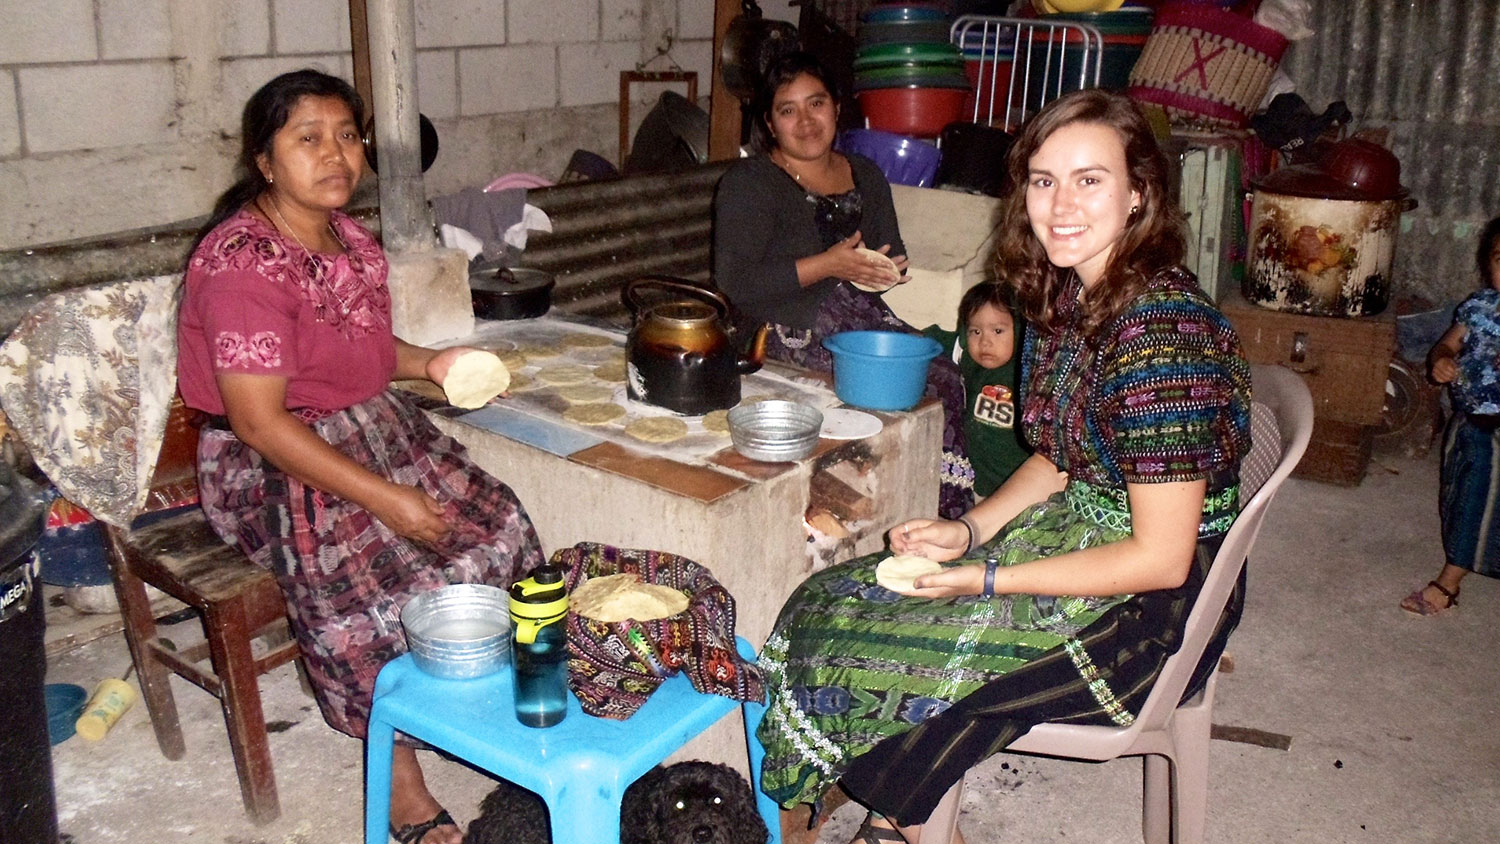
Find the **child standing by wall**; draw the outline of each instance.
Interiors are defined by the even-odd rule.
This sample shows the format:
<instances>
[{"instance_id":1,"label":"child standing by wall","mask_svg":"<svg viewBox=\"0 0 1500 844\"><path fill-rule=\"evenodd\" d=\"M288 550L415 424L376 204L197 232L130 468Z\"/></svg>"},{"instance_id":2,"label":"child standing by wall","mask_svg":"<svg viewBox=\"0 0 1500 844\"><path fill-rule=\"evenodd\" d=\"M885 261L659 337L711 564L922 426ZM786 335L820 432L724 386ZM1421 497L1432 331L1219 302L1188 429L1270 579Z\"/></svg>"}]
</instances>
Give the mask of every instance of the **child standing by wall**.
<instances>
[{"instance_id":1,"label":"child standing by wall","mask_svg":"<svg viewBox=\"0 0 1500 844\"><path fill-rule=\"evenodd\" d=\"M1454 412L1443 439L1439 505L1446 562L1436 578L1401 601L1402 610L1427 617L1456 607L1461 580L1471 571L1493 577L1500 576L1500 484L1496 481L1500 450L1500 216L1490 221L1482 234L1476 259L1485 287L1464 300L1456 310L1454 323L1427 355L1432 379L1448 386Z\"/></svg>"},{"instance_id":2,"label":"child standing by wall","mask_svg":"<svg viewBox=\"0 0 1500 844\"><path fill-rule=\"evenodd\" d=\"M960 300L957 332L946 331L937 326L929 326L922 333L939 341L959 366L965 387L967 410L964 423L970 459L975 471L974 491L977 499L989 496L1031 453L1022 440L1015 424L1017 331L1005 290L998 284L983 282L968 290Z\"/></svg>"}]
</instances>

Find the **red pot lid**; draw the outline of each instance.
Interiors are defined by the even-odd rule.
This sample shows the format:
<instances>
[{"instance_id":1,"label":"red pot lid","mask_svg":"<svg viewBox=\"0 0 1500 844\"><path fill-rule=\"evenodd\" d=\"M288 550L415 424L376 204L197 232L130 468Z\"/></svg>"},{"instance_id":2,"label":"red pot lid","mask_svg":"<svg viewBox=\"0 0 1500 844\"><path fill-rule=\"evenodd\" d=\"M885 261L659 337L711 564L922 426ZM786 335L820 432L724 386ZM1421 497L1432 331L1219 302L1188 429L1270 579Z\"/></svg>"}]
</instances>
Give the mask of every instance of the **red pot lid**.
<instances>
[{"instance_id":1,"label":"red pot lid","mask_svg":"<svg viewBox=\"0 0 1500 844\"><path fill-rule=\"evenodd\" d=\"M1259 191L1308 198L1353 201L1380 201L1404 198L1408 192L1397 183L1393 190L1382 184L1382 191L1371 190L1368 185L1350 184L1334 176L1321 166L1309 164L1301 164L1283 167L1265 176L1252 180L1252 187Z\"/></svg>"}]
</instances>

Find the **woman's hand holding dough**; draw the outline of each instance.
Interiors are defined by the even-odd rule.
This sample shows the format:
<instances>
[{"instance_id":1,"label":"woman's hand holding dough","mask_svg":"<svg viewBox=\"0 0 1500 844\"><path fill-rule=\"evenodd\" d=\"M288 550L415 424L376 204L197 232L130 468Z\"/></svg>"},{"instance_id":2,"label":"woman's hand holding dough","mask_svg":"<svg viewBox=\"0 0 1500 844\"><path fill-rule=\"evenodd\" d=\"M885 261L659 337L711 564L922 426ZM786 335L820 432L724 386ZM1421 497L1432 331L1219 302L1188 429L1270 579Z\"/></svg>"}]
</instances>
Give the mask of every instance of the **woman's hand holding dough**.
<instances>
[{"instance_id":1,"label":"woman's hand holding dough","mask_svg":"<svg viewBox=\"0 0 1500 844\"><path fill-rule=\"evenodd\" d=\"M905 256L898 263L887 256L890 248L888 243L877 250L865 248L860 231L855 233L824 252L829 262L828 276L844 279L864 288L879 291L888 289L905 279L900 271L905 264ZM885 259L878 264L867 255L873 254Z\"/></svg>"},{"instance_id":2,"label":"woman's hand holding dough","mask_svg":"<svg viewBox=\"0 0 1500 844\"><path fill-rule=\"evenodd\" d=\"M892 528L888 535L890 546L897 554L915 555L939 562L956 559L969 548L969 530L962 522L956 521L921 519L913 519Z\"/></svg>"}]
</instances>

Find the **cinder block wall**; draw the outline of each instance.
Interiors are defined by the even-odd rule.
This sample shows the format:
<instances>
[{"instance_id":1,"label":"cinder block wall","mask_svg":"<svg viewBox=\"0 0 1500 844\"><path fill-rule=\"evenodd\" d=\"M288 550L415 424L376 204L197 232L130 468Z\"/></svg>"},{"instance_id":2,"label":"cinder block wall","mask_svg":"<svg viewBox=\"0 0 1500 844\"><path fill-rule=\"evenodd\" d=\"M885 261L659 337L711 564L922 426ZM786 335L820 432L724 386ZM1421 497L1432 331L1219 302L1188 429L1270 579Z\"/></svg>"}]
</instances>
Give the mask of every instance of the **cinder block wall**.
<instances>
[{"instance_id":1,"label":"cinder block wall","mask_svg":"<svg viewBox=\"0 0 1500 844\"><path fill-rule=\"evenodd\" d=\"M0 250L172 222L202 215L230 181L238 148L239 110L251 92L277 73L310 65L352 79L347 0L0 0L0 166ZM680 67L698 72L700 99L706 109L712 66L713 3L708 0L415 0L419 109L435 123L440 137L439 158L425 180L429 195L446 193L517 170L558 178L575 148L589 149L615 161L618 154L618 74L667 50ZM637 125L663 89L639 86L629 117ZM669 66L657 58L651 69Z\"/></svg>"}]
</instances>

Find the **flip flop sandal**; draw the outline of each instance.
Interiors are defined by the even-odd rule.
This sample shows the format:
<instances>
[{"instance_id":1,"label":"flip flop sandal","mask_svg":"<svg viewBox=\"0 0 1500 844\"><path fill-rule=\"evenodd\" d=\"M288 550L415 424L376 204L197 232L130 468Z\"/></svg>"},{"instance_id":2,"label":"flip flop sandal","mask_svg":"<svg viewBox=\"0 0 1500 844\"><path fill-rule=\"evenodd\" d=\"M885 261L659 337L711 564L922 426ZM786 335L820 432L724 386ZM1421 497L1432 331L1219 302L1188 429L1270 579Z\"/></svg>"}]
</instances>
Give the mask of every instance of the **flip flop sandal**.
<instances>
[{"instance_id":1,"label":"flip flop sandal","mask_svg":"<svg viewBox=\"0 0 1500 844\"><path fill-rule=\"evenodd\" d=\"M1420 616L1432 616L1446 611L1457 606L1460 589L1456 588L1450 591L1435 580L1426 584L1438 591L1445 597L1446 603L1441 606L1427 599L1424 595L1425 587L1415 591L1402 600L1400 608L1409 613Z\"/></svg>"},{"instance_id":2,"label":"flip flop sandal","mask_svg":"<svg viewBox=\"0 0 1500 844\"><path fill-rule=\"evenodd\" d=\"M869 813L856 831L855 836L851 844L882 844L882 842L898 842L898 844L905 844L906 840L897 830L878 827L871 825L876 815Z\"/></svg>"},{"instance_id":3,"label":"flip flop sandal","mask_svg":"<svg viewBox=\"0 0 1500 844\"><path fill-rule=\"evenodd\" d=\"M458 826L447 810L440 810L434 817L423 823L405 825L398 828L393 823L390 827L390 835L400 844L418 844L429 832L438 827L446 825Z\"/></svg>"}]
</instances>

